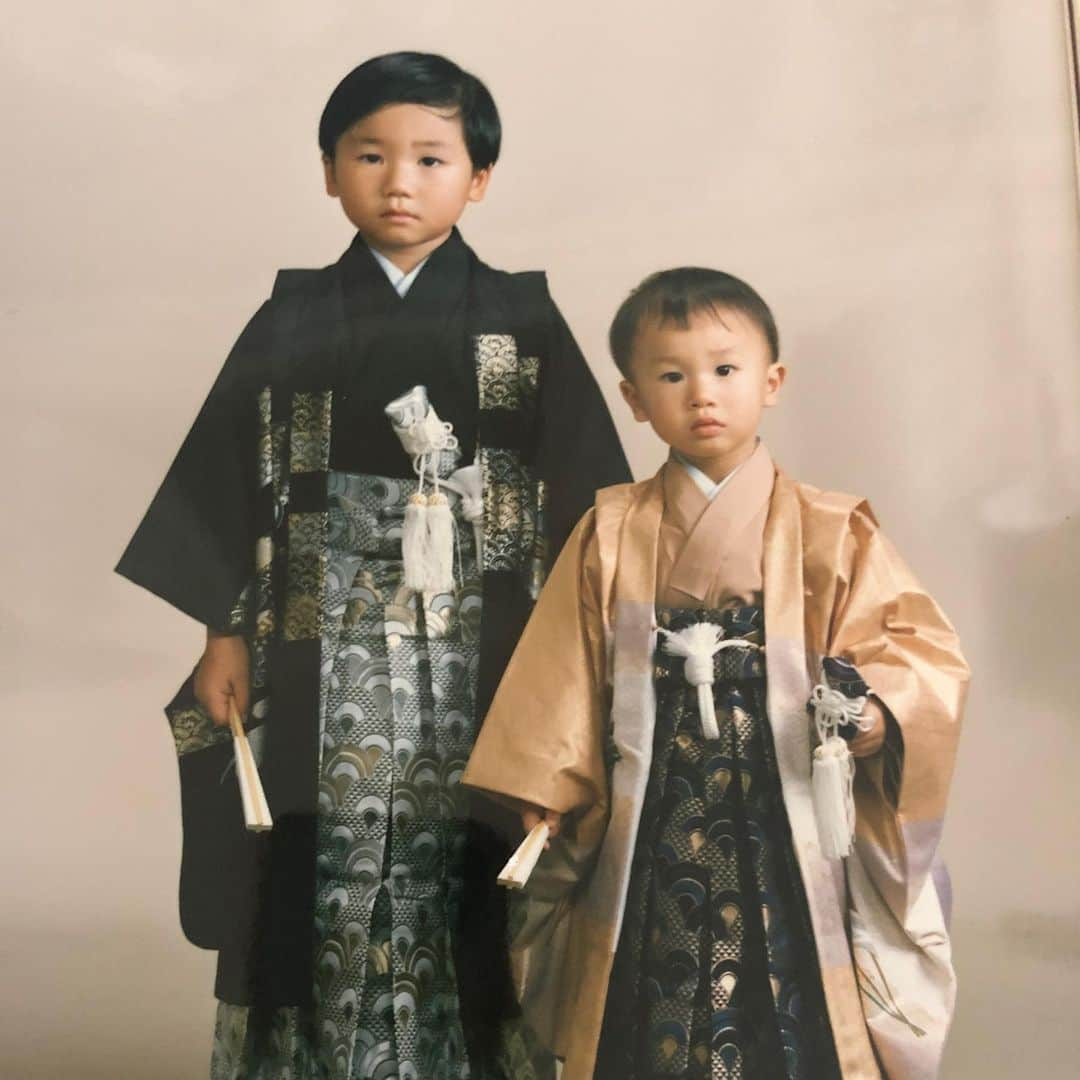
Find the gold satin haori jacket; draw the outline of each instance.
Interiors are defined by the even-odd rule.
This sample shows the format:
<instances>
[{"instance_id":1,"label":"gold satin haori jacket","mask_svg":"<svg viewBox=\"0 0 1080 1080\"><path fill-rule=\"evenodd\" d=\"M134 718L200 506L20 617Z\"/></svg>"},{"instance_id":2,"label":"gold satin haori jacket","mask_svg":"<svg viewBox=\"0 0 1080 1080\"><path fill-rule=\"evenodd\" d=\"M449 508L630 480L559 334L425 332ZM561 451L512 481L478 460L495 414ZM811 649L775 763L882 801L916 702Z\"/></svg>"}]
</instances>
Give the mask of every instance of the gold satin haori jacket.
<instances>
[{"instance_id":1,"label":"gold satin haori jacket","mask_svg":"<svg viewBox=\"0 0 1080 1080\"><path fill-rule=\"evenodd\" d=\"M969 674L952 626L884 537L866 501L801 485L776 470L764 526L761 569L766 636L767 704L793 842L809 905L829 1015L844 1078L929 1078L937 1074L954 1003L955 985L947 927L949 882L937 855ZM541 859L524 894L512 953L525 1016L565 1062L562 1080L588 1080L592 1075L650 763L655 709L652 675L656 636L657 566L670 462L651 480L603 489L561 553L501 684L463 779L503 801L534 803L570 816L561 833ZM805 707L826 655L851 662L895 719L903 744L898 782L885 776L883 754L858 761L855 782L857 817L855 851L847 860L827 860L821 854L811 796L811 724Z\"/></svg>"}]
</instances>

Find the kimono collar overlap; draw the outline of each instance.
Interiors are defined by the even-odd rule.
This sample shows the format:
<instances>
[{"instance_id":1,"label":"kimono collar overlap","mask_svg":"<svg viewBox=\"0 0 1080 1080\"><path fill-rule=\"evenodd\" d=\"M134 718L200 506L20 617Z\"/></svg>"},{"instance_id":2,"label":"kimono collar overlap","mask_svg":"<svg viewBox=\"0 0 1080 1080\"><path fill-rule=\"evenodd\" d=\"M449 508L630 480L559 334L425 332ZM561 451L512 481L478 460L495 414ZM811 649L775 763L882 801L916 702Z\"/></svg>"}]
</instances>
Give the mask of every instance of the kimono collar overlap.
<instances>
[{"instance_id":1,"label":"kimono collar overlap","mask_svg":"<svg viewBox=\"0 0 1080 1080\"><path fill-rule=\"evenodd\" d=\"M724 561L730 558L744 530L761 513L771 497L775 475L775 465L764 443L759 443L754 452L710 502L684 467L673 459L666 463L661 472L664 501L664 513L688 538L675 562L665 586L703 602L709 585Z\"/></svg>"},{"instance_id":2,"label":"kimono collar overlap","mask_svg":"<svg viewBox=\"0 0 1080 1080\"><path fill-rule=\"evenodd\" d=\"M404 298L417 277L427 262L427 256L409 271L404 271L399 267L387 256L375 248L371 247L372 254L377 262L400 297Z\"/></svg>"},{"instance_id":3,"label":"kimono collar overlap","mask_svg":"<svg viewBox=\"0 0 1080 1080\"><path fill-rule=\"evenodd\" d=\"M399 309L403 312L413 307L443 306L454 301L468 282L469 249L456 226L446 241L433 251L421 265L405 295L400 295L388 275L363 237L358 234L339 262L347 305L355 310L356 301L365 298L379 310Z\"/></svg>"}]
</instances>

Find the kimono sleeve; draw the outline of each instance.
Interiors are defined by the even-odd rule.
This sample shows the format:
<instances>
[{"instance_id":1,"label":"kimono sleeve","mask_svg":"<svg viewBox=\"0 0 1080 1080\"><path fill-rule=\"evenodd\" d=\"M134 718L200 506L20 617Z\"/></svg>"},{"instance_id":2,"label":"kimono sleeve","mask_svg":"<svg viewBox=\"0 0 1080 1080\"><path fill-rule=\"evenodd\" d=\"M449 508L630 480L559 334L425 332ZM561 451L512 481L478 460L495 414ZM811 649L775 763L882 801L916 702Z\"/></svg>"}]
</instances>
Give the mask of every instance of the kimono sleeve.
<instances>
[{"instance_id":1,"label":"kimono sleeve","mask_svg":"<svg viewBox=\"0 0 1080 1080\"><path fill-rule=\"evenodd\" d=\"M506 800L531 803L565 813L607 807L607 789L603 753L607 707L599 564L593 511L589 511L568 539L544 587L504 675L480 733L463 778L464 783Z\"/></svg>"},{"instance_id":2,"label":"kimono sleeve","mask_svg":"<svg viewBox=\"0 0 1080 1080\"><path fill-rule=\"evenodd\" d=\"M881 756L861 760L856 780L857 834L863 847L876 850L877 882L895 911L904 911L919 893L935 861L952 776L969 673L954 629L933 598L926 592L880 529L865 503L852 513L847 540L846 585L838 594L829 651L850 661L895 721L902 743L898 784L883 784Z\"/></svg>"},{"instance_id":3,"label":"kimono sleeve","mask_svg":"<svg viewBox=\"0 0 1080 1080\"><path fill-rule=\"evenodd\" d=\"M269 300L253 317L234 346L154 498L117 565L116 571L204 624L217 629L234 629L232 614L249 579L253 566L257 452L257 382L271 334L271 305Z\"/></svg>"},{"instance_id":4,"label":"kimono sleeve","mask_svg":"<svg viewBox=\"0 0 1080 1080\"><path fill-rule=\"evenodd\" d=\"M547 486L546 531L552 557L557 554L577 521L593 503L597 489L632 479L616 429L599 387L566 322L545 288L549 350L541 379L539 410L539 433L536 462L538 474Z\"/></svg>"}]
</instances>

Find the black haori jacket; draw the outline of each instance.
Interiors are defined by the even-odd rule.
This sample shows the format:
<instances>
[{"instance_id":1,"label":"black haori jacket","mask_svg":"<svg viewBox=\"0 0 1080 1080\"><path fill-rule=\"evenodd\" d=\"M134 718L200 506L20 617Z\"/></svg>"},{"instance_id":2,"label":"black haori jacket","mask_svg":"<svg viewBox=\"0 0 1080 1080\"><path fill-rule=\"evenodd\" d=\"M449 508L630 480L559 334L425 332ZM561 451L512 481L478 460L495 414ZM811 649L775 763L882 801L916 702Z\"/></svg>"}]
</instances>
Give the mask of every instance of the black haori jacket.
<instances>
[{"instance_id":1,"label":"black haori jacket","mask_svg":"<svg viewBox=\"0 0 1080 1080\"><path fill-rule=\"evenodd\" d=\"M228 730L214 727L194 698L190 678L167 709L179 756L184 834L179 905L184 932L193 943L219 952L216 994L225 1001L270 1007L311 1001L316 839L320 625L327 545L326 480L333 458L335 400L369 388L379 413L386 402L373 359L388 362L377 343L380 312L388 282L359 241L336 263L320 270L284 271L235 346L116 570L210 627L246 634L252 651L252 740L261 753L260 771L275 824L271 833L249 834L244 827ZM460 290L457 319L436 319L475 378L470 417L484 484L483 598L478 713L482 717L523 627L544 574L599 487L629 479L627 464L599 389L550 296L543 273L502 273L483 264L455 232L416 279L433 296L443 289ZM467 870L464 923L457 932L463 1015L472 1050L494 1038L496 1023L514 1007L505 957L503 901L492 885L504 847L489 827L475 826ZM400 358L404 366L425 342L412 340Z\"/></svg>"}]
</instances>

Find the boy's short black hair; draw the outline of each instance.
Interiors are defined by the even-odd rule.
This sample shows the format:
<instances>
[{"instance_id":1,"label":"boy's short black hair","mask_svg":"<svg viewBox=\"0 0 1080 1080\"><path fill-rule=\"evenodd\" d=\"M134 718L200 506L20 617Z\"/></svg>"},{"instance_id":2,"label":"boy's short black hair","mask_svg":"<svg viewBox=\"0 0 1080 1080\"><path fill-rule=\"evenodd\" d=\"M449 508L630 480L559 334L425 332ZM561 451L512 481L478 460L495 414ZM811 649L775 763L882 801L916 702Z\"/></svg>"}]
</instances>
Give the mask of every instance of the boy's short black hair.
<instances>
[{"instance_id":1,"label":"boy's short black hair","mask_svg":"<svg viewBox=\"0 0 1080 1080\"><path fill-rule=\"evenodd\" d=\"M455 109L460 116L466 145L474 168L480 170L493 165L498 158L501 142L501 124L493 97L481 81L441 55L413 52L397 52L372 58L354 69L336 86L325 107L319 123L319 144L323 154L333 160L338 139L356 123L382 107L394 104L412 104Z\"/></svg>"},{"instance_id":2,"label":"boy's short black hair","mask_svg":"<svg viewBox=\"0 0 1080 1080\"><path fill-rule=\"evenodd\" d=\"M682 329L688 328L690 315L704 311L719 315L726 310L738 311L757 325L766 337L773 364L779 360L779 337L773 314L761 296L745 281L721 271L695 267L683 267L653 273L633 290L617 311L609 332L609 347L615 363L625 378L631 378L630 362L635 338L644 320L653 320L659 324L674 324Z\"/></svg>"}]
</instances>

